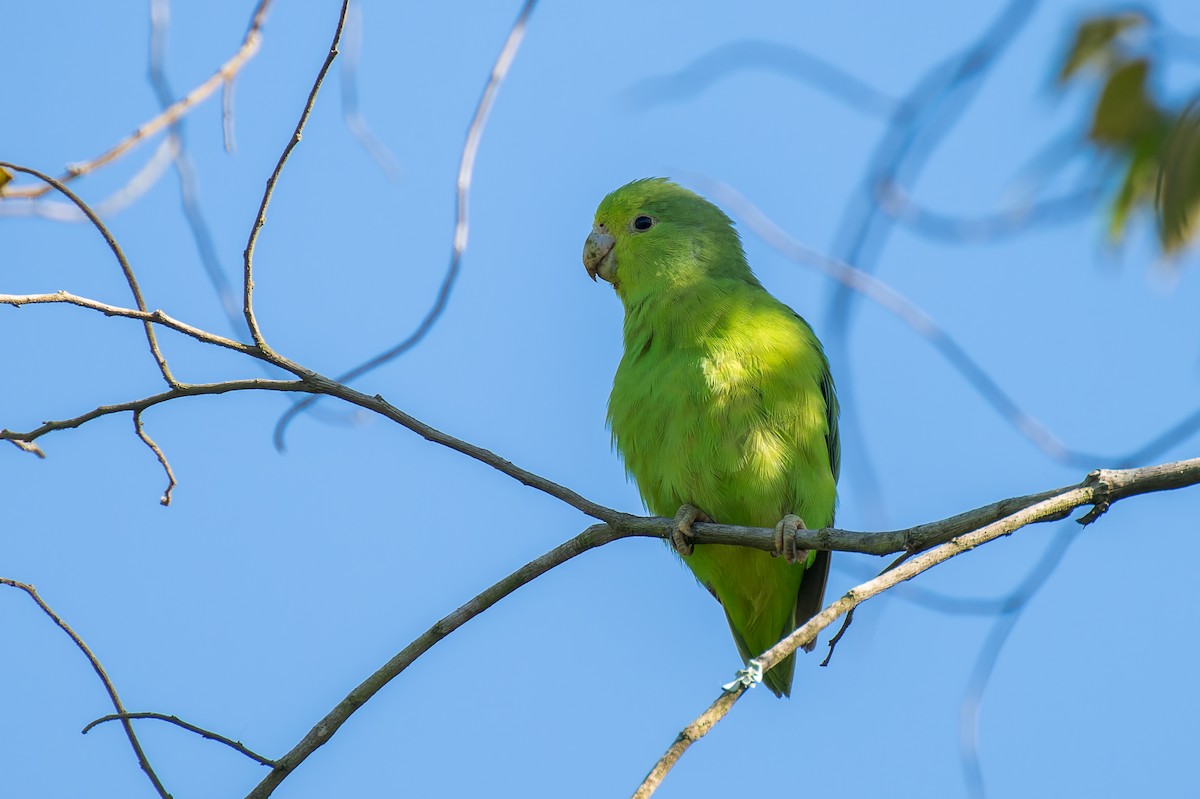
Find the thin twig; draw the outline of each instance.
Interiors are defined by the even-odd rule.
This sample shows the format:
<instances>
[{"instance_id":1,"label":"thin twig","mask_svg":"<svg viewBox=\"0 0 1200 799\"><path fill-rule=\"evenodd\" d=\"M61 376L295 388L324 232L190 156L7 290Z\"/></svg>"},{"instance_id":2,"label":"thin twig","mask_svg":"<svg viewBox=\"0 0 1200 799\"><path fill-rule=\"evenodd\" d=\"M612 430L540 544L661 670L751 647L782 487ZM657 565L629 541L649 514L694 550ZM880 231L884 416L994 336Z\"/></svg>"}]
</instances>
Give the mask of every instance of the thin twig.
<instances>
[{"instance_id":1,"label":"thin twig","mask_svg":"<svg viewBox=\"0 0 1200 799\"><path fill-rule=\"evenodd\" d=\"M21 295L0 294L0 305L8 305L18 307L25 305L63 303L97 311L107 316L114 316L135 319L160 325L181 333L201 342L233 350L243 354L258 358L263 357L256 347L212 333L174 319L160 310L150 312L113 305L63 291L53 293Z\"/></svg>"},{"instance_id":2,"label":"thin twig","mask_svg":"<svg viewBox=\"0 0 1200 799\"><path fill-rule=\"evenodd\" d=\"M152 451L163 468L168 479L168 484L159 503L165 507L171 504L171 495L177 483L172 467L161 449L153 439L145 432L141 417L142 410L135 410L132 415L136 434Z\"/></svg>"},{"instance_id":3,"label":"thin twig","mask_svg":"<svg viewBox=\"0 0 1200 799\"><path fill-rule=\"evenodd\" d=\"M333 38L327 55L314 81L296 126L267 182L260 204L244 253L243 294L243 313L254 343L265 352L271 352L260 330L253 307L253 256L259 234L266 221L266 213L282 171L293 150L300 142L303 130L314 106L323 81L338 53L338 45L344 28L349 0L343 0Z\"/></svg>"},{"instance_id":4,"label":"thin twig","mask_svg":"<svg viewBox=\"0 0 1200 799\"><path fill-rule=\"evenodd\" d=\"M113 721L122 720L150 719L164 721L199 735L203 738L221 743L265 766L274 767L276 762L255 752L242 744L227 737L184 721L176 716L152 712L121 713L105 715L92 721L83 728L81 733L86 734L95 727L101 724Z\"/></svg>"},{"instance_id":5,"label":"thin twig","mask_svg":"<svg viewBox=\"0 0 1200 799\"><path fill-rule=\"evenodd\" d=\"M260 0L253 13L250 25L240 47L215 73L177 102L138 128L107 151L91 160L69 165L59 179L63 184L95 170L115 160L137 145L170 125L208 97L218 87L232 80L250 58L256 54L261 44L261 30L271 0ZM36 198L45 195L50 189L44 185L17 188L5 187L0 193L4 197Z\"/></svg>"},{"instance_id":6,"label":"thin twig","mask_svg":"<svg viewBox=\"0 0 1200 799\"><path fill-rule=\"evenodd\" d=\"M526 0L519 13L494 64L467 131L457 174L455 216L450 262L433 303L413 332L398 344L336 377L337 382L346 383L371 371L410 350L424 339L445 310L458 275L468 242L469 226L469 199L476 157L487 121L497 93L520 47L528 21L536 5L536 0ZM281 451L285 450L284 434L292 419L317 401L314 396L298 402L282 414L275 427L274 440L276 448Z\"/></svg>"},{"instance_id":7,"label":"thin twig","mask_svg":"<svg viewBox=\"0 0 1200 799\"><path fill-rule=\"evenodd\" d=\"M129 412L139 412L162 403L186 397L214 395L247 390L295 391L308 391L312 388L304 381L249 379L200 384L180 384L164 392L135 400L100 406L72 418L47 421L35 429L25 432L17 432L5 429L0 430L0 440L10 440L30 442L54 431L75 428L95 419L114 414Z\"/></svg>"},{"instance_id":8,"label":"thin twig","mask_svg":"<svg viewBox=\"0 0 1200 799\"><path fill-rule=\"evenodd\" d=\"M82 639L40 596L34 586L8 578L0 577L0 585L7 585L25 592L38 606L72 641L87 659L100 680L117 714L125 714L125 710L113 683L100 662ZM170 799L170 795L166 790L148 760L129 721L122 719L122 725L140 766L162 799Z\"/></svg>"},{"instance_id":9,"label":"thin twig","mask_svg":"<svg viewBox=\"0 0 1200 799\"><path fill-rule=\"evenodd\" d=\"M826 668L829 664L838 644L847 632L853 621L856 608L851 608L844 617L841 625L836 633L831 638L828 643L828 653L818 666ZM879 572L876 577L894 569L914 554L914 550L906 550Z\"/></svg>"},{"instance_id":10,"label":"thin twig","mask_svg":"<svg viewBox=\"0 0 1200 799\"><path fill-rule=\"evenodd\" d=\"M89 206L70 189L60 181L34 169L7 162L0 162L0 166L34 176L43 181L64 195L84 213L105 240L118 262L138 309L144 313L148 310L135 275L123 251L107 227ZM158 344L153 326L149 321L144 321L144 328L151 353L166 383L170 386L176 386L177 382L171 373L166 360Z\"/></svg>"},{"instance_id":11,"label":"thin twig","mask_svg":"<svg viewBox=\"0 0 1200 799\"><path fill-rule=\"evenodd\" d=\"M953 538L912 558L875 578L852 589L755 660L765 672L793 653L799 647L814 640L819 632L866 600L949 559L995 539L1008 535L1031 523L1060 519L1074 509L1083 506L1106 508L1122 498L1155 491L1170 490L1200 483L1200 458L1185 461L1127 470L1100 470L1092 472L1080 484L1060 490L1050 497L973 531ZM682 746L677 739L653 774L659 780L669 771L696 738L689 738ZM717 702L700 717L707 719L704 733L724 716L744 692L739 689L728 702L717 708ZM639 789L635 796L646 797L653 792ZM1078 521L1087 522L1092 518L1090 513Z\"/></svg>"},{"instance_id":12,"label":"thin twig","mask_svg":"<svg viewBox=\"0 0 1200 799\"><path fill-rule=\"evenodd\" d=\"M180 384L168 391L134 400L98 407L71 418L46 422L32 430L21 432L0 428L0 440L31 442L51 432L77 427L92 420L117 413L138 411L181 398L252 390L308 392L328 395L384 416L430 441L458 452L488 465L522 483L563 501L590 516L617 524L636 518L592 502L572 490L518 466L488 450L442 432L407 414L377 395L370 396L307 370L278 355L268 355L255 350L247 353L299 375L301 380L248 379L199 384Z\"/></svg>"}]
</instances>

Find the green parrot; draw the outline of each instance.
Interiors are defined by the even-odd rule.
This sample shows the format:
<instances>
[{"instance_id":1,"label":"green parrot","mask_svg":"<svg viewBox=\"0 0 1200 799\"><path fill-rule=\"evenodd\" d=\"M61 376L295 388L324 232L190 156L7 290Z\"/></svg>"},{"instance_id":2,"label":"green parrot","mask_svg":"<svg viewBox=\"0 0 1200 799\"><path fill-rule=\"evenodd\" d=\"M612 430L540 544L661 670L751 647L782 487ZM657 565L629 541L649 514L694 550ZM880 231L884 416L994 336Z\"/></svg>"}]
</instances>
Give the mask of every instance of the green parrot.
<instances>
[{"instance_id":1,"label":"green parrot","mask_svg":"<svg viewBox=\"0 0 1200 799\"><path fill-rule=\"evenodd\" d=\"M733 223L719 208L698 195L663 178L637 180L609 194L600 204L582 257L589 276L609 281L624 304L624 353L615 375L607 412L614 443L650 512L676 518L672 544L701 584L721 603L743 661L762 653L821 609L830 563L829 551L795 551L794 532L806 525L814 529L833 525L839 467L838 406L826 356L808 323L765 290L750 269ZM693 521L710 521L776 529L776 554L730 545L691 545ZM790 695L795 657L789 657L764 674L764 682L778 696Z\"/></svg>"}]
</instances>

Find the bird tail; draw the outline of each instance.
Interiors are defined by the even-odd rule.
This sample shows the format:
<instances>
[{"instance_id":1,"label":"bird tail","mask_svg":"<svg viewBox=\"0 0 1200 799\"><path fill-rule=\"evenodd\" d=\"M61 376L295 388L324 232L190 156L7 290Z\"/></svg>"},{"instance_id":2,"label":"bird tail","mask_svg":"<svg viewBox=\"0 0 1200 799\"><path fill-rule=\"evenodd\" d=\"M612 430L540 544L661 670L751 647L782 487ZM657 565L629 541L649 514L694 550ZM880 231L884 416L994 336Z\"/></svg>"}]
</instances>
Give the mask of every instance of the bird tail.
<instances>
[{"instance_id":1,"label":"bird tail","mask_svg":"<svg viewBox=\"0 0 1200 799\"><path fill-rule=\"evenodd\" d=\"M780 640L815 616L822 609L824 596L830 568L831 553L827 551L817 551L813 562L806 570L798 593L793 615L788 624L780 633ZM795 670L795 654L786 658L763 675L764 684L778 697L789 697ZM762 652L751 652L726 611L726 616L740 655L745 663ZM803 647L806 652L813 651L816 639Z\"/></svg>"},{"instance_id":2,"label":"bird tail","mask_svg":"<svg viewBox=\"0 0 1200 799\"><path fill-rule=\"evenodd\" d=\"M763 674L763 682L777 698L790 697L790 690L793 679L795 664L795 654L789 656L769 670ZM738 630L726 611L726 616L736 645L743 662L747 662L762 652L751 652ZM789 629L784 631L784 636L791 631Z\"/></svg>"}]
</instances>

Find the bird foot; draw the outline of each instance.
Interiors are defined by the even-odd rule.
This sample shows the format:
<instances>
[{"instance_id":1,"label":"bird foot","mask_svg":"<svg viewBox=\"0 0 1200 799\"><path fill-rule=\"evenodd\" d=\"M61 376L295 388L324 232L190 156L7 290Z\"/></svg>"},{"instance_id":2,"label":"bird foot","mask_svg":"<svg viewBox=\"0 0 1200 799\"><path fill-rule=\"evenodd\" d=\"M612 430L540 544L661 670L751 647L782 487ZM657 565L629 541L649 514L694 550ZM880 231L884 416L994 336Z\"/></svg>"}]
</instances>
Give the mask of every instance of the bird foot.
<instances>
[{"instance_id":1,"label":"bird foot","mask_svg":"<svg viewBox=\"0 0 1200 799\"><path fill-rule=\"evenodd\" d=\"M793 564L807 560L809 554L808 550L797 548L795 537L798 530L807 529L805 523L798 515L788 514L775 527L775 550L771 553L774 558L783 555L788 564Z\"/></svg>"},{"instance_id":2,"label":"bird foot","mask_svg":"<svg viewBox=\"0 0 1200 799\"><path fill-rule=\"evenodd\" d=\"M674 518L674 524L671 537L671 543L679 554L684 557L690 556L694 552L692 524L696 522L711 522L712 518L695 506L684 504L679 509Z\"/></svg>"}]
</instances>

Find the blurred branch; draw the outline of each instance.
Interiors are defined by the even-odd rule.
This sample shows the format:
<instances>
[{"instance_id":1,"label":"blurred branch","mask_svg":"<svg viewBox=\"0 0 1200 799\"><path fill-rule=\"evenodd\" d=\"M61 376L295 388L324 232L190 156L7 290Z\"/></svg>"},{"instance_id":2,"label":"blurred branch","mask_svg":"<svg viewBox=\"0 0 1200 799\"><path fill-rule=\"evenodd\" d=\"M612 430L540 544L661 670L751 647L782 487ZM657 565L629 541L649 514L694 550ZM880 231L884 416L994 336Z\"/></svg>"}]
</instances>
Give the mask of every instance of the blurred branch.
<instances>
[{"instance_id":1,"label":"blurred branch","mask_svg":"<svg viewBox=\"0 0 1200 799\"><path fill-rule=\"evenodd\" d=\"M398 181L401 176L401 170L396 158L382 141L374 134L361 111L358 87L358 62L362 51L363 27L361 2L352 2L344 36L343 57L341 68L341 90L343 117L348 130L391 181Z\"/></svg>"},{"instance_id":2,"label":"blurred branch","mask_svg":"<svg viewBox=\"0 0 1200 799\"><path fill-rule=\"evenodd\" d=\"M960 706L960 756L969 795L978 799L986 796L979 754L979 719L983 695L1003 648L1025 609L1059 566L1069 546L1077 540L1083 527L1067 527L1060 530L1030 572L1021 583L1006 599L1000 616L996 619L978 656Z\"/></svg>"},{"instance_id":3,"label":"blurred branch","mask_svg":"<svg viewBox=\"0 0 1200 799\"><path fill-rule=\"evenodd\" d=\"M824 92L832 98L870 115L893 115L905 112L902 102L870 85L833 64L793 46L757 39L729 42L704 54L676 73L641 80L626 91L626 98L634 108L643 109L666 102L681 102L695 98L719 81L739 71L756 69L771 72L805 82Z\"/></svg>"},{"instance_id":4,"label":"blurred branch","mask_svg":"<svg viewBox=\"0 0 1200 799\"><path fill-rule=\"evenodd\" d=\"M125 714L125 710L114 685L102 665L84 641L40 596L34 586L8 578L0 577L0 585L6 585L24 591L38 606L72 641L83 654L100 680L117 714ZM122 719L122 726L138 761L140 767L162 799L170 799L170 795L166 790L148 760L129 721Z\"/></svg>"},{"instance_id":5,"label":"blurred branch","mask_svg":"<svg viewBox=\"0 0 1200 799\"><path fill-rule=\"evenodd\" d=\"M634 794L639 799L650 796L689 746L725 716L748 687L758 682L751 675L767 671L801 646L814 640L819 632L866 600L947 560L997 538L1009 535L1028 524L1061 518L1075 508L1091 505L1093 509L1077 521L1086 525L1098 518L1112 503L1129 496L1157 491L1171 490L1200 483L1200 458L1167 464L1120 471L1097 470L1091 473L1079 484L1052 492L1050 496L1019 511L920 553L873 579L853 588L806 623L750 663L737 682L680 735ZM704 722L697 730L697 721Z\"/></svg>"},{"instance_id":6,"label":"blurred branch","mask_svg":"<svg viewBox=\"0 0 1200 799\"><path fill-rule=\"evenodd\" d=\"M104 199L91 205L99 217L109 217L123 210L139 199L158 182L176 156L178 143L169 137L161 142L152 155L126 183ZM88 222L89 218L71 203L35 198L11 198L0 189L0 217L36 217L60 222L75 223Z\"/></svg>"},{"instance_id":7,"label":"blurred branch","mask_svg":"<svg viewBox=\"0 0 1200 799\"><path fill-rule=\"evenodd\" d=\"M959 117L973 90L1028 20L1037 5L1036 0L1011 0L973 44L939 63L927 72L904 97L891 116L886 130L871 157L858 195L845 210L838 237L842 243L837 249L839 260L856 264L866 271L870 271L874 253L866 249L868 243L882 244L880 237L872 237L880 212L876 199L878 186L911 184L937 142ZM838 285L833 288L831 315L840 334L848 323L849 304L854 296L847 286ZM951 104L956 98L962 98L957 106Z\"/></svg>"},{"instance_id":8,"label":"blurred branch","mask_svg":"<svg viewBox=\"0 0 1200 799\"><path fill-rule=\"evenodd\" d=\"M877 188L877 200L881 209L894 220L921 235L954 243L984 242L1024 233L1035 228L1068 222L1079 218L1093 209L1103 193L1103 187L1098 185L1080 189L1055 197L1040 200L1019 202L1004 210L972 217L946 214L929 209L917 203L903 187L893 184L880 184Z\"/></svg>"},{"instance_id":9,"label":"blurred branch","mask_svg":"<svg viewBox=\"0 0 1200 799\"><path fill-rule=\"evenodd\" d=\"M178 178L180 202L203 269L216 294L233 332L240 334L244 329L244 321L241 317L239 303L231 283L223 269L208 225L199 202L198 181L193 163L187 152L184 120L181 116L169 125L167 141L174 145L172 161ZM170 20L169 0L151 0L150 7L151 32L149 46L147 75L160 105L164 111L169 108L174 94L166 74L166 38Z\"/></svg>"},{"instance_id":10,"label":"blurred branch","mask_svg":"<svg viewBox=\"0 0 1200 799\"><path fill-rule=\"evenodd\" d=\"M904 96L888 119L886 129L871 155L858 192L847 202L836 236L835 257L871 273L874 263L889 229L880 222L880 209L875 199L877 185L912 185L936 141L954 124L982 78L1027 22L1036 7L1036 0L1009 0L995 19L973 43L929 69ZM882 494L861 427L855 397L852 369L846 368L840 372L842 439L853 451L846 459L861 486L867 518L883 517ZM855 294L846 284L832 286L829 304L831 333L826 342L831 361L847 364L849 326Z\"/></svg>"},{"instance_id":11,"label":"blurred branch","mask_svg":"<svg viewBox=\"0 0 1200 799\"><path fill-rule=\"evenodd\" d=\"M1008 600L1008 595L989 597L959 596L931 589L915 584L903 584L895 587L889 594L892 598L899 599L915 605L949 615L972 616L994 616L1003 612ZM865 563L849 563L846 559L842 558L834 563L833 568L851 576L854 580L865 580L878 576L878 570L869 566Z\"/></svg>"},{"instance_id":12,"label":"blurred branch","mask_svg":"<svg viewBox=\"0 0 1200 799\"><path fill-rule=\"evenodd\" d=\"M495 62L468 129L461 155L456 184L456 210L450 262L433 303L414 331L400 343L337 376L337 382L346 383L371 371L405 353L420 343L433 327L445 309L460 269L462 258L467 246L469 227L469 197L475 161L486 123L497 93L520 47L528 21L536 5L536 0L525 1ZM284 435L292 419L315 402L316 398L310 397L295 404L284 413L276 423L274 438L276 449L285 450Z\"/></svg>"},{"instance_id":13,"label":"blurred branch","mask_svg":"<svg viewBox=\"0 0 1200 799\"><path fill-rule=\"evenodd\" d=\"M1086 468L1098 463L1116 467L1128 467L1157 456L1200 428L1200 409L1194 412L1138 449L1120 456L1108 456L1070 448L1041 422L1025 410L925 311L887 284L862 269L810 249L794 239L775 222L732 187L722 183L703 179L705 191L726 207L767 244L789 260L815 268L847 290L868 298L897 317L931 345L980 395L986 402L1023 436L1049 457L1066 465Z\"/></svg>"},{"instance_id":14,"label":"blurred branch","mask_svg":"<svg viewBox=\"0 0 1200 799\"><path fill-rule=\"evenodd\" d=\"M63 184L95 170L115 160L146 139L172 124L209 96L221 85L230 83L247 62L257 53L261 43L261 30L271 0L259 0L252 15L250 24L240 47L213 75L178 101L152 119L142 125L107 151L90 160L69 165L59 180ZM44 184L27 187L16 187L6 186L0 189L0 197L36 198L45 195L53 184L47 179Z\"/></svg>"},{"instance_id":15,"label":"blurred branch","mask_svg":"<svg viewBox=\"0 0 1200 799\"><path fill-rule=\"evenodd\" d=\"M179 719L177 716L151 712L123 712L103 716L92 721L83 728L81 733L85 734L98 725L113 721L119 721L142 719L160 720L194 733L205 739L221 743L263 765L274 767L275 762L256 753L239 742Z\"/></svg>"}]
</instances>

